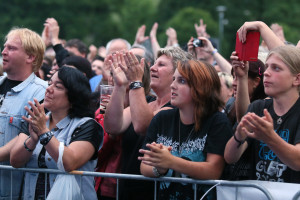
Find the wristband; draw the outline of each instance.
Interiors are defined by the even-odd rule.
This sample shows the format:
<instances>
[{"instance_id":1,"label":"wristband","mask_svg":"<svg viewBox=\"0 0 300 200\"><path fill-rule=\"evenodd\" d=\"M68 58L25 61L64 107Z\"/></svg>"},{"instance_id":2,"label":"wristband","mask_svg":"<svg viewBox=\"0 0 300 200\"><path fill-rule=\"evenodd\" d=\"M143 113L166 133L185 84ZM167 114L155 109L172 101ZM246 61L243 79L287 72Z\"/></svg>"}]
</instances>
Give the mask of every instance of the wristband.
<instances>
[{"instance_id":1,"label":"wristband","mask_svg":"<svg viewBox=\"0 0 300 200\"><path fill-rule=\"evenodd\" d=\"M237 148L238 147L239 148L246 140L241 141L238 139L237 138L235 134L235 131L233 135L234 137L234 139L238 144Z\"/></svg>"},{"instance_id":2,"label":"wristband","mask_svg":"<svg viewBox=\"0 0 300 200\"><path fill-rule=\"evenodd\" d=\"M31 152L35 149L29 149L27 145L26 144L27 140L31 138L29 135L28 138L24 141L24 145L25 149L29 152Z\"/></svg>"},{"instance_id":3,"label":"wristband","mask_svg":"<svg viewBox=\"0 0 300 200\"><path fill-rule=\"evenodd\" d=\"M47 145L53 136L54 135L53 132L49 131L50 132L47 132L39 136L39 140L40 142L43 146Z\"/></svg>"},{"instance_id":4,"label":"wristband","mask_svg":"<svg viewBox=\"0 0 300 200\"><path fill-rule=\"evenodd\" d=\"M213 55L219 51L216 49L214 49L211 53L211 55Z\"/></svg>"},{"instance_id":5,"label":"wristband","mask_svg":"<svg viewBox=\"0 0 300 200\"><path fill-rule=\"evenodd\" d=\"M143 87L143 83L139 81L133 81L135 82L131 82L129 86L129 89L137 89Z\"/></svg>"},{"instance_id":6,"label":"wristband","mask_svg":"<svg viewBox=\"0 0 300 200\"><path fill-rule=\"evenodd\" d=\"M167 174L168 170L167 169L166 173L162 174L160 174L156 167L153 167L152 170L155 177L159 177L164 176Z\"/></svg>"}]
</instances>

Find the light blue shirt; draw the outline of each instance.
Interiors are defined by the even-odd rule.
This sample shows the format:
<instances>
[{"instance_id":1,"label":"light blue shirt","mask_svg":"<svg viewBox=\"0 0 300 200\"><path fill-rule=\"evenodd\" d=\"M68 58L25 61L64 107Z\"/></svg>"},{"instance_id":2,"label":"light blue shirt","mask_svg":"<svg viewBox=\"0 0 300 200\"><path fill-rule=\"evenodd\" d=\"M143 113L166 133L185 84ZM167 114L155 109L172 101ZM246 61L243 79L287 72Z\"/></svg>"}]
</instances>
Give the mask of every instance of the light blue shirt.
<instances>
[{"instance_id":1,"label":"light blue shirt","mask_svg":"<svg viewBox=\"0 0 300 200\"><path fill-rule=\"evenodd\" d=\"M11 89L6 95L2 105L0 109L0 147L4 146L7 143L19 134L21 125L22 117L28 115L24 107L28 106L28 101L33 101L33 97L40 101L44 99L45 91L47 87L47 82L42 80L32 73L28 78L21 83ZM0 170L0 199L10 199L11 187L12 183L12 195L13 199L18 199L20 193L20 189L23 178L23 172L10 172L6 170ZM3 75L0 79L0 86L7 77ZM9 161L5 162L0 162L1 165L9 165ZM13 182L11 182L11 173L12 177Z\"/></svg>"},{"instance_id":2,"label":"light blue shirt","mask_svg":"<svg viewBox=\"0 0 300 200\"><path fill-rule=\"evenodd\" d=\"M72 135L75 129L86 122L88 120L93 119L88 117L82 118L76 118L70 119L68 116L63 119L56 125L57 129L53 129L54 137L61 142L63 142L65 146L69 146ZM81 185L80 182L80 176L75 176L79 187L82 186L81 191L85 200L96 200L97 196L94 187L94 176L82 176ZM33 200L35 196L36 185L38 177L38 173L25 172L24 196L24 200ZM31 158L26 165L26 167L31 168L38 168L38 157L41 151L43 146L39 143L38 143L33 153ZM94 171L97 163L97 159L93 160L90 160L85 164L77 170L84 171ZM46 151L45 156L46 165L48 169L57 169L57 165L55 161ZM54 183L55 177L56 179L56 174L49 174L50 187L52 187ZM103 143L103 138L99 149L101 148ZM49 120L47 125L49 125ZM103 137L103 132L101 136Z\"/></svg>"}]
</instances>

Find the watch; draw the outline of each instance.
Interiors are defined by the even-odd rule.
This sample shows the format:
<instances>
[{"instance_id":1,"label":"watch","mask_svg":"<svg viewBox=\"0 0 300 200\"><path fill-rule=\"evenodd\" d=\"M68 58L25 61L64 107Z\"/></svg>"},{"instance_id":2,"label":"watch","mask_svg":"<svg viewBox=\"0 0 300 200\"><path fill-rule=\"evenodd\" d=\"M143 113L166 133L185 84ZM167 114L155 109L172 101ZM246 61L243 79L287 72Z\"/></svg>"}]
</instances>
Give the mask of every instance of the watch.
<instances>
[{"instance_id":1,"label":"watch","mask_svg":"<svg viewBox=\"0 0 300 200\"><path fill-rule=\"evenodd\" d=\"M41 135L39 137L40 144L44 145L43 146L47 145L53 136L54 135L52 131L47 131L49 132L44 133Z\"/></svg>"},{"instance_id":2,"label":"watch","mask_svg":"<svg viewBox=\"0 0 300 200\"><path fill-rule=\"evenodd\" d=\"M133 81L135 82L131 82L129 86L129 89L137 89L143 87L143 83L139 81Z\"/></svg>"}]
</instances>

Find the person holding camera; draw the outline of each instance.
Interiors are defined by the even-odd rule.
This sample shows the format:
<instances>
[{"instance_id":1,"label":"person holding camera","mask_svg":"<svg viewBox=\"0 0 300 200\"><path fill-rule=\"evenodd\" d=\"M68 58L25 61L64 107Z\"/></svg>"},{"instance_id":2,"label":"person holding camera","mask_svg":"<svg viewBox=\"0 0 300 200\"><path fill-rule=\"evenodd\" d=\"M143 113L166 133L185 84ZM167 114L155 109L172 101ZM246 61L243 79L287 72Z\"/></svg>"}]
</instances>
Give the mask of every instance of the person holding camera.
<instances>
[{"instance_id":1,"label":"person holding camera","mask_svg":"<svg viewBox=\"0 0 300 200\"><path fill-rule=\"evenodd\" d=\"M188 42L187 47L188 45L188 52L190 53L198 60L204 61L208 63L213 65L217 71L228 73L230 74L231 72L232 67L230 63L220 54L216 48L214 48L211 42L208 38L204 37L200 37L196 38L192 37L191 38Z\"/></svg>"}]
</instances>

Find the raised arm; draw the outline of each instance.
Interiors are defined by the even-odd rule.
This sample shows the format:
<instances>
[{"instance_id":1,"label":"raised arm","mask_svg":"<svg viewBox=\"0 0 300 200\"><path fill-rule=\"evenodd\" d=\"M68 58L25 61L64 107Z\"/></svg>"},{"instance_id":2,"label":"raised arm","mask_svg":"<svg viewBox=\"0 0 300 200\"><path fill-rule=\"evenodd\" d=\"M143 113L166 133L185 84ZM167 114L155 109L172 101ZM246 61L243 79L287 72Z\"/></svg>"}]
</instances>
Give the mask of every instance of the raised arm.
<instances>
[{"instance_id":1,"label":"raised arm","mask_svg":"<svg viewBox=\"0 0 300 200\"><path fill-rule=\"evenodd\" d=\"M145 135L147 131L147 129L154 115L152 110L150 108L146 100L144 88L140 87L141 88L130 89L129 92L129 96L130 108L131 118L134 128L135 132L138 134ZM142 80L144 72L144 60L143 58L139 64L139 62L137 58L131 53L133 52L127 52L125 58L126 63L128 67L127 73L126 74L127 78L131 83L136 81L138 82L142 82Z\"/></svg>"},{"instance_id":2,"label":"raised arm","mask_svg":"<svg viewBox=\"0 0 300 200\"><path fill-rule=\"evenodd\" d=\"M109 58L112 58L109 60L111 68L113 75L114 85L114 89L105 113L104 124L106 132L110 134L120 134L124 132L129 126L131 122L130 112L129 108L124 109L124 104L126 92L128 85L128 80L124 72L128 69L121 53L118 52Z\"/></svg>"},{"instance_id":3,"label":"raised arm","mask_svg":"<svg viewBox=\"0 0 300 200\"><path fill-rule=\"evenodd\" d=\"M210 41L210 40L205 37L199 37L199 39L204 41L204 44L207 49L208 52L212 54L214 59L217 63L221 70L221 71L226 73L231 74L231 71L232 67L230 63L215 49Z\"/></svg>"},{"instance_id":4,"label":"raised arm","mask_svg":"<svg viewBox=\"0 0 300 200\"><path fill-rule=\"evenodd\" d=\"M152 28L150 32L150 37L152 48L153 53L154 57L154 60L156 60L158 50L160 49L160 46L157 40L157 35L156 37L157 33L158 24L159 23L155 22L152 27Z\"/></svg>"},{"instance_id":5,"label":"raised arm","mask_svg":"<svg viewBox=\"0 0 300 200\"><path fill-rule=\"evenodd\" d=\"M177 38L177 34L175 29L171 27L170 27L166 30L166 34L168 37L167 43L166 47L179 46Z\"/></svg>"},{"instance_id":6,"label":"raised arm","mask_svg":"<svg viewBox=\"0 0 300 200\"><path fill-rule=\"evenodd\" d=\"M264 40L269 49L270 50L279 46L285 45L284 44L284 42L278 37L276 35L264 22L258 21L255 21L251 22L246 22L239 28L238 32L241 42L245 42L246 40L246 36L248 31L259 31L263 40Z\"/></svg>"},{"instance_id":7,"label":"raised arm","mask_svg":"<svg viewBox=\"0 0 300 200\"><path fill-rule=\"evenodd\" d=\"M248 89L248 78L249 62L239 61L238 57L235 51L233 51L231 56L232 64L234 72L234 75L237 82L237 91L235 104L236 110L236 117L238 122L240 122L242 117L245 115L247 110L250 103L250 99Z\"/></svg>"},{"instance_id":8,"label":"raised arm","mask_svg":"<svg viewBox=\"0 0 300 200\"><path fill-rule=\"evenodd\" d=\"M203 19L200 19L199 22L200 22L199 25L196 23L194 24L195 30L197 34L197 37L203 37L210 38L210 36L206 31L206 24L203 23Z\"/></svg>"}]
</instances>

